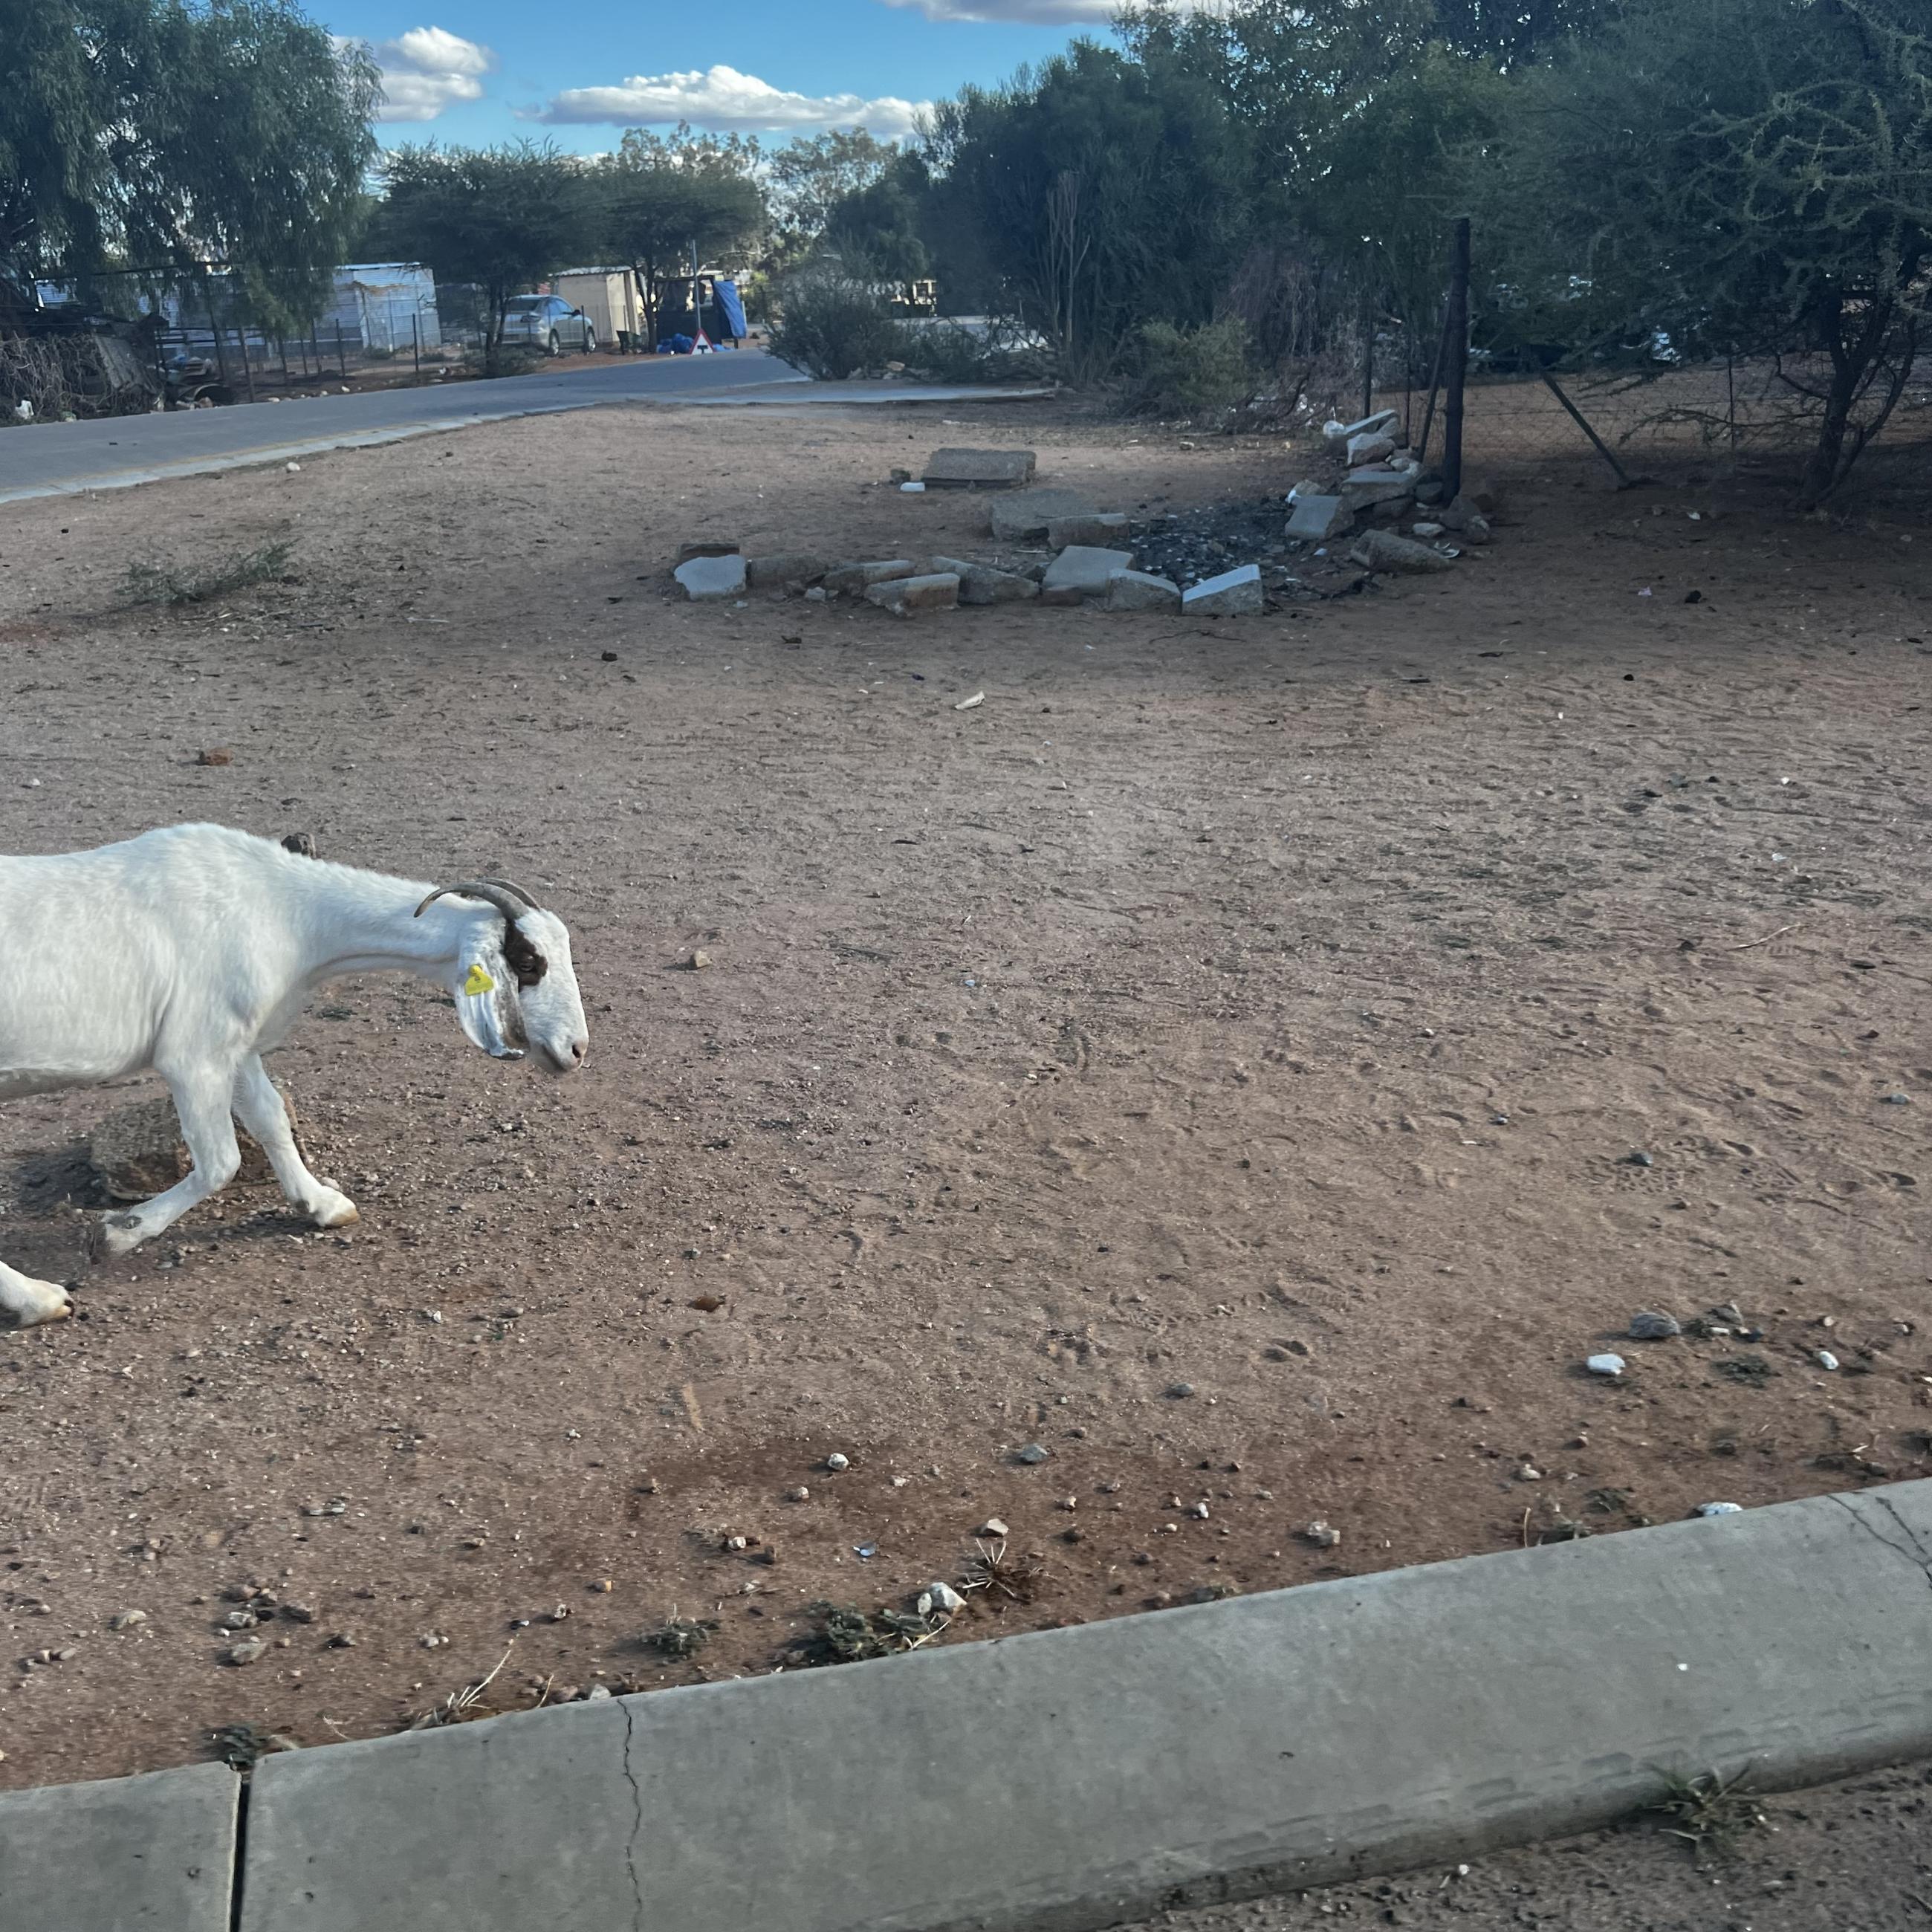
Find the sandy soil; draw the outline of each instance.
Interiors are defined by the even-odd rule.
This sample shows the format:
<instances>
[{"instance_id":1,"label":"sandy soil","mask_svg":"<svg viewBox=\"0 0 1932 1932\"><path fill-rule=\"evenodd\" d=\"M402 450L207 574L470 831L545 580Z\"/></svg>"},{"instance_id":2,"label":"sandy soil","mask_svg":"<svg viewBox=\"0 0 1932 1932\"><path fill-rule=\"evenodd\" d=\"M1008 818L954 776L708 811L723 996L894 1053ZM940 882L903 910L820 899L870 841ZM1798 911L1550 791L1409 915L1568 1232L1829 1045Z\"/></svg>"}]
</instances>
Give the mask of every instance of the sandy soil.
<instances>
[{"instance_id":1,"label":"sandy soil","mask_svg":"<svg viewBox=\"0 0 1932 1932\"><path fill-rule=\"evenodd\" d=\"M1760 502L1672 488L1610 497L1568 469L1511 478L1497 546L1449 574L1229 624L1010 608L905 624L832 605L675 603L664 572L686 535L862 555L979 544L980 505L881 482L938 441L1025 441L1042 474L1149 514L1288 487L1306 457L1020 411L778 413L632 409L519 422L278 468L20 508L0 539L0 849L65 850L190 818L315 834L328 856L424 878L506 869L571 920L594 1034L590 1067L566 1084L472 1054L429 988L374 979L334 988L280 1060L317 1161L360 1200L359 1228L319 1236L239 1190L128 1264L85 1268L83 1136L123 1093L24 1102L0 1114L0 1252L31 1272L78 1280L82 1319L0 1340L1 1781L36 1784L182 1762L236 1720L311 1744L391 1729L510 1655L493 1700L764 1670L790 1658L815 1598L876 1606L962 1568L990 1515L1048 1567L1032 1603L973 1602L955 1638L1514 1546L1571 1522L1594 1532L1932 1471L1926 1210L1926 548L1899 526L1790 523ZM287 531L301 577L185 616L118 607L130 559L237 548ZM225 1667L226 1592L256 1586L311 1610L256 1664ZM1735 1302L1732 1334L1628 1346L1622 1382L1582 1372L1641 1308L1690 1318ZM673 1612L719 1626L688 1663L639 1645Z\"/></svg>"}]
</instances>

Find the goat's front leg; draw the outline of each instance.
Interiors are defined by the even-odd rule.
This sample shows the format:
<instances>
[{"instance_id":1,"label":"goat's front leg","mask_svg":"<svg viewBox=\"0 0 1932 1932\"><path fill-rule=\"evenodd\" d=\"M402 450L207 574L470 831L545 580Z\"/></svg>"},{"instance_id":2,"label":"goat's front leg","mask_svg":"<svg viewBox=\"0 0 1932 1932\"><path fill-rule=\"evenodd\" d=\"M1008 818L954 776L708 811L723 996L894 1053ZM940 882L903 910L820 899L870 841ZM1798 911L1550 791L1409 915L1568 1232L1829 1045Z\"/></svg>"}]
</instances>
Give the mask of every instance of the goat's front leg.
<instances>
[{"instance_id":1,"label":"goat's front leg","mask_svg":"<svg viewBox=\"0 0 1932 1932\"><path fill-rule=\"evenodd\" d=\"M67 1291L56 1285L32 1278L0 1263L0 1312L8 1315L22 1328L63 1318L71 1312Z\"/></svg>"},{"instance_id":2,"label":"goat's front leg","mask_svg":"<svg viewBox=\"0 0 1932 1932\"><path fill-rule=\"evenodd\" d=\"M163 1072L172 1092L182 1133L192 1160L192 1171L183 1181L131 1210L108 1214L100 1225L99 1245L108 1257L124 1256L171 1226L191 1208L229 1185L239 1169L240 1160L231 1108L237 1069L232 1064Z\"/></svg>"},{"instance_id":3,"label":"goat's front leg","mask_svg":"<svg viewBox=\"0 0 1932 1932\"><path fill-rule=\"evenodd\" d=\"M314 1177L307 1168L295 1141L284 1103L257 1054L245 1058L235 1082L233 1108L243 1127L261 1144L286 1199L320 1228L335 1228L355 1222L358 1217L356 1205L329 1182Z\"/></svg>"}]
</instances>

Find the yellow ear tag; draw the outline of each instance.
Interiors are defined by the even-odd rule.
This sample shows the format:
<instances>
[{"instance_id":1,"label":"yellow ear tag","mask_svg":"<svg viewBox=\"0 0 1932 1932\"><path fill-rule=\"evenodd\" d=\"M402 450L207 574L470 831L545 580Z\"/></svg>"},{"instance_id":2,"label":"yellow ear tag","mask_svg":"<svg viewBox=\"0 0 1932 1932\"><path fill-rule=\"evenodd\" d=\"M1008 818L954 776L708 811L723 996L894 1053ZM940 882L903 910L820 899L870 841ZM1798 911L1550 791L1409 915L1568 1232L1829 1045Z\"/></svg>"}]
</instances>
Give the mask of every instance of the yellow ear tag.
<instances>
[{"instance_id":1,"label":"yellow ear tag","mask_svg":"<svg viewBox=\"0 0 1932 1932\"><path fill-rule=\"evenodd\" d=\"M494 990L496 982L480 964L472 964L463 984L463 992L468 996L476 997Z\"/></svg>"}]
</instances>

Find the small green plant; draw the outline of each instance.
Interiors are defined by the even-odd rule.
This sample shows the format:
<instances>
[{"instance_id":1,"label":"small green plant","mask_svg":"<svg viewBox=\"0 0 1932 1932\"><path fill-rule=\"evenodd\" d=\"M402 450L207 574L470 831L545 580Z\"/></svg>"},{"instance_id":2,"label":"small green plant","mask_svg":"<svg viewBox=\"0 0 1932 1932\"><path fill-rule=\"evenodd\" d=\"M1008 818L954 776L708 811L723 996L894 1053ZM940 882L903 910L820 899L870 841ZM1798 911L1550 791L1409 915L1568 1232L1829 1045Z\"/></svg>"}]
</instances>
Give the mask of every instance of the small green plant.
<instances>
[{"instance_id":1,"label":"small green plant","mask_svg":"<svg viewBox=\"0 0 1932 1932\"><path fill-rule=\"evenodd\" d=\"M1246 400L1255 386L1246 326L1231 316L1196 328L1182 329L1166 322L1149 322L1141 331L1130 405L1140 412L1173 416L1210 413L1233 408Z\"/></svg>"},{"instance_id":2,"label":"small green plant","mask_svg":"<svg viewBox=\"0 0 1932 1932\"><path fill-rule=\"evenodd\" d=\"M683 1619L674 1616L658 1629L645 1634L641 1641L646 1646L676 1660L688 1660L702 1649L719 1627L715 1621Z\"/></svg>"},{"instance_id":3,"label":"small green plant","mask_svg":"<svg viewBox=\"0 0 1932 1932\"><path fill-rule=\"evenodd\" d=\"M124 578L124 590L129 602L172 606L208 602L253 585L283 578L287 574L294 549L292 541L277 540L237 555L197 565L136 562L129 566Z\"/></svg>"},{"instance_id":4,"label":"small green plant","mask_svg":"<svg viewBox=\"0 0 1932 1932\"><path fill-rule=\"evenodd\" d=\"M1700 1857L1706 1850L1727 1851L1741 1832L1768 1824L1756 1798L1742 1789L1747 1773L1741 1772L1727 1780L1714 1771L1694 1776L1666 1774L1664 1793L1644 1808L1664 1817L1666 1833L1685 1840Z\"/></svg>"},{"instance_id":5,"label":"small green plant","mask_svg":"<svg viewBox=\"0 0 1932 1932\"><path fill-rule=\"evenodd\" d=\"M772 354L820 380L840 380L864 371L883 369L889 362L919 360L919 347L905 328L892 316L887 298L871 283L830 268L820 267L804 272L786 281L779 294L778 313L768 332L767 345Z\"/></svg>"},{"instance_id":6,"label":"small green plant","mask_svg":"<svg viewBox=\"0 0 1932 1932\"><path fill-rule=\"evenodd\" d=\"M916 1649L941 1633L950 1619L882 1607L868 1613L852 1605L838 1605L821 1599L807 1606L807 1613L814 1624L797 1646L807 1665L824 1666L872 1660Z\"/></svg>"},{"instance_id":7,"label":"small green plant","mask_svg":"<svg viewBox=\"0 0 1932 1932\"><path fill-rule=\"evenodd\" d=\"M955 324L947 323L905 331L908 340L905 359L922 374L935 382L952 385L968 384L989 380L993 352L987 340L971 330Z\"/></svg>"}]
</instances>

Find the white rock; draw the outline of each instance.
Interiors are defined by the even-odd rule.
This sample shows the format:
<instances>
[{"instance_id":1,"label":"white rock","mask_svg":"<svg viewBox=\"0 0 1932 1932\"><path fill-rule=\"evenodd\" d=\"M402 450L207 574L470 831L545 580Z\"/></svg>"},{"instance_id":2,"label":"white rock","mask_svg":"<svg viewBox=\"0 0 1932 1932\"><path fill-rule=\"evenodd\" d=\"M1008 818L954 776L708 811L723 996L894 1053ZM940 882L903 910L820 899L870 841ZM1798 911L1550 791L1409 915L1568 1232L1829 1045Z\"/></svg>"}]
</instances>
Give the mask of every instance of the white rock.
<instances>
[{"instance_id":1,"label":"white rock","mask_svg":"<svg viewBox=\"0 0 1932 1932\"><path fill-rule=\"evenodd\" d=\"M1815 1352L1814 1360L1820 1368L1828 1371L1836 1371L1840 1366L1838 1358L1829 1351L1820 1350Z\"/></svg>"},{"instance_id":2,"label":"white rock","mask_svg":"<svg viewBox=\"0 0 1932 1932\"><path fill-rule=\"evenodd\" d=\"M1258 565L1250 563L1210 578L1183 592L1182 607L1184 614L1231 616L1260 614L1264 609L1264 598Z\"/></svg>"},{"instance_id":3,"label":"white rock","mask_svg":"<svg viewBox=\"0 0 1932 1932\"><path fill-rule=\"evenodd\" d=\"M842 1453L834 1452L826 1458L826 1467L830 1471L836 1473L846 1472L850 1466L849 1459Z\"/></svg>"},{"instance_id":4,"label":"white rock","mask_svg":"<svg viewBox=\"0 0 1932 1932\"><path fill-rule=\"evenodd\" d=\"M1010 1533L1008 1526L1001 1520L995 1516L988 1518L975 1534L981 1538L1005 1538Z\"/></svg>"},{"instance_id":5,"label":"white rock","mask_svg":"<svg viewBox=\"0 0 1932 1932\"><path fill-rule=\"evenodd\" d=\"M1699 1517L1714 1517L1742 1513L1742 1506L1733 1502L1719 1501L1704 1503L1696 1506L1694 1514Z\"/></svg>"},{"instance_id":6,"label":"white rock","mask_svg":"<svg viewBox=\"0 0 1932 1932\"><path fill-rule=\"evenodd\" d=\"M965 1598L946 1582L935 1580L922 1594L929 1600L932 1609L947 1616L956 1615L965 1606Z\"/></svg>"},{"instance_id":7,"label":"white rock","mask_svg":"<svg viewBox=\"0 0 1932 1932\"><path fill-rule=\"evenodd\" d=\"M1584 1366L1591 1373L1606 1377L1619 1377L1624 1373L1626 1365L1622 1358L1613 1353L1606 1353L1590 1356Z\"/></svg>"},{"instance_id":8,"label":"white rock","mask_svg":"<svg viewBox=\"0 0 1932 1932\"><path fill-rule=\"evenodd\" d=\"M747 588L746 562L741 555L693 557L677 566L674 574L692 602L736 598Z\"/></svg>"}]
</instances>

